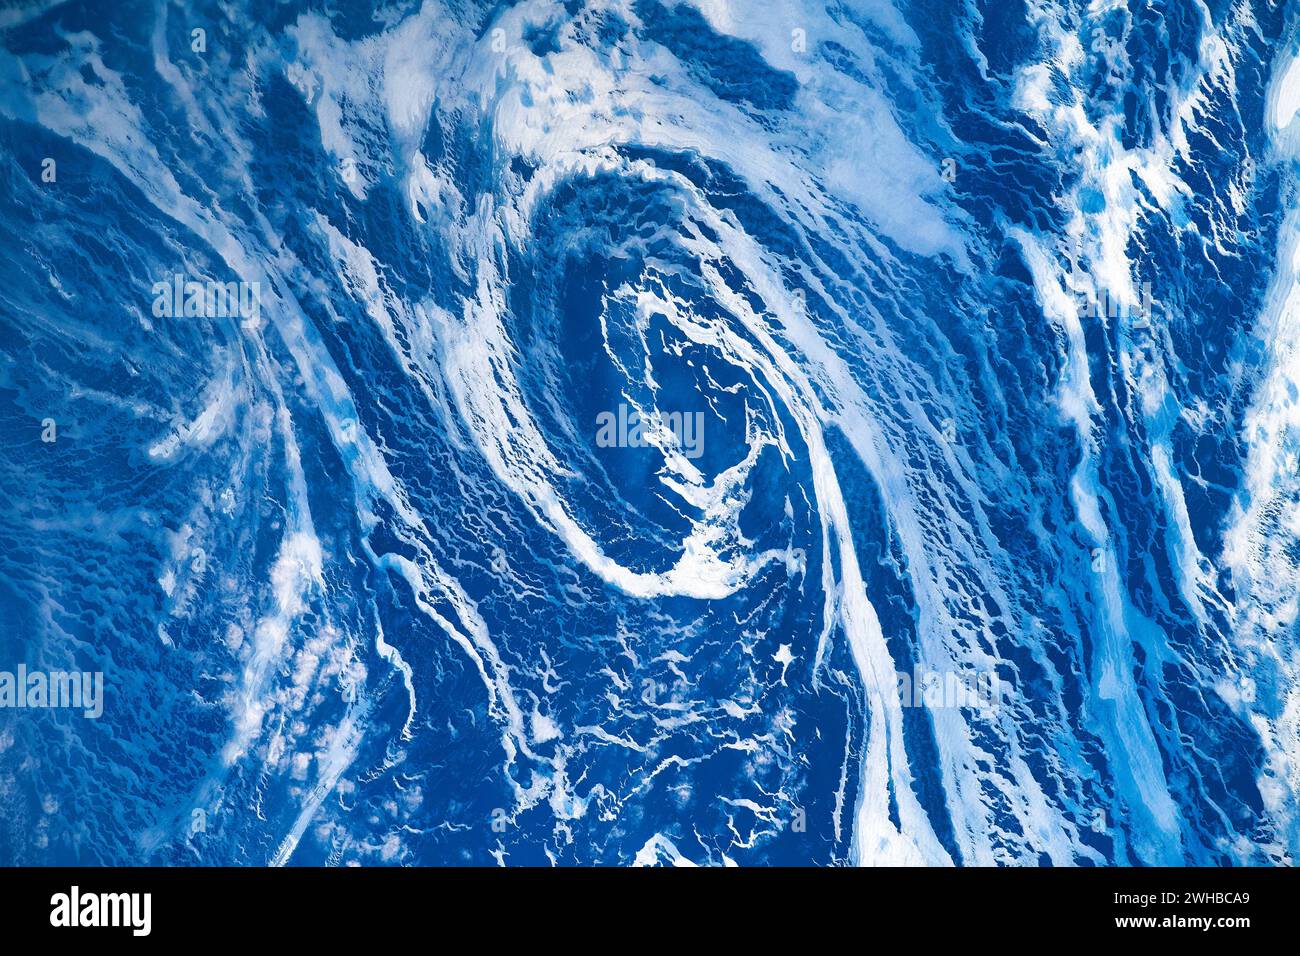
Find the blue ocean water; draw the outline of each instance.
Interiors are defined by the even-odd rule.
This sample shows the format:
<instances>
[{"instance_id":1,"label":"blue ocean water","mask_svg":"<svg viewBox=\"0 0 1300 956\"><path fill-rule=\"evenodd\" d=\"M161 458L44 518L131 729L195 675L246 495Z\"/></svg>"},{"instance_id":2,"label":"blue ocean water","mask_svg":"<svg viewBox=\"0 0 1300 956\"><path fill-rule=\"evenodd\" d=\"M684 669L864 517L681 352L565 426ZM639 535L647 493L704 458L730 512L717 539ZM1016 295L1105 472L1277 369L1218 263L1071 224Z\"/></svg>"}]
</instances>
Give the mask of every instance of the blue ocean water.
<instances>
[{"instance_id":1,"label":"blue ocean water","mask_svg":"<svg viewBox=\"0 0 1300 956\"><path fill-rule=\"evenodd\" d=\"M1300 6L1266 0L1079 3L1074 0L566 0L562 2L31 2L0 11L0 864L923 864L927 865L1284 864L1300 853L1300 288ZM102 678L98 709L32 694L31 674Z\"/></svg>"}]
</instances>

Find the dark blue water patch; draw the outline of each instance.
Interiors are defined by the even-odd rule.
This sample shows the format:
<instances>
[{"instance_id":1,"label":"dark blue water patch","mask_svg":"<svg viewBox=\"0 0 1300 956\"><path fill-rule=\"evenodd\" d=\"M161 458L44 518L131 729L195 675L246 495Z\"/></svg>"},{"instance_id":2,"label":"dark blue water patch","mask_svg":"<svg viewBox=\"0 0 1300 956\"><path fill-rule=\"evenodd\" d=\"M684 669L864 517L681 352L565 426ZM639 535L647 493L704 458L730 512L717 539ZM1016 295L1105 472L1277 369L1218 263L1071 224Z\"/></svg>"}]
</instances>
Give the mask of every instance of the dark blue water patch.
<instances>
[{"instance_id":1,"label":"dark blue water patch","mask_svg":"<svg viewBox=\"0 0 1300 956\"><path fill-rule=\"evenodd\" d=\"M1265 808L1258 781L1264 776L1267 756L1256 732L1215 693L1205 693L1196 674L1189 672L1179 663L1166 662L1159 677L1161 685L1168 690L1168 700L1158 700L1162 726L1177 729L1178 737L1172 735L1167 745L1171 754L1187 752L1179 746L1179 740L1190 738L1201 743L1194 752L1205 757L1177 775L1192 798L1180 801L1180 806L1194 805L1202 817L1192 829L1199 834L1250 832L1264 824ZM1227 814L1229 830L1225 827L1219 813Z\"/></svg>"},{"instance_id":2,"label":"dark blue water patch","mask_svg":"<svg viewBox=\"0 0 1300 956\"><path fill-rule=\"evenodd\" d=\"M980 29L977 40L992 73L1009 81L1020 64L1034 59L1034 53L1040 43L1036 31L1029 21L1027 4L1022 0L986 0L978 3ZM937 22L951 24L952 20L946 17Z\"/></svg>"},{"instance_id":3,"label":"dark blue water patch","mask_svg":"<svg viewBox=\"0 0 1300 956\"><path fill-rule=\"evenodd\" d=\"M959 204L984 228L999 228L1007 221L1043 232L1051 232L1061 217L1052 200L1078 173L1048 161L1041 146L1029 138L1037 133L1030 121L1018 120L1030 128L1023 133L1013 132L992 124L983 114L958 113L952 119L953 130L966 143L957 150L957 170L952 192Z\"/></svg>"},{"instance_id":4,"label":"dark blue water patch","mask_svg":"<svg viewBox=\"0 0 1300 956\"><path fill-rule=\"evenodd\" d=\"M249 130L251 160L249 170L260 209L287 243L294 243L302 234L301 216L306 203L333 222L347 222L350 210L345 204L346 189L341 188L338 171L324 154L313 115L300 94L282 75L274 74L266 79L262 101L266 121Z\"/></svg>"},{"instance_id":5,"label":"dark blue water patch","mask_svg":"<svg viewBox=\"0 0 1300 956\"><path fill-rule=\"evenodd\" d=\"M733 212L746 234L762 237L764 246L783 257L793 260L807 259L810 251L808 244L781 214L753 195L747 184L723 163L691 152L675 152L636 145L626 145L620 150L631 159L647 159L660 168L676 171L705 193L712 209ZM846 275L853 271L843 251L827 243L828 248L818 248L818 255L824 255L833 272Z\"/></svg>"},{"instance_id":6,"label":"dark blue water patch","mask_svg":"<svg viewBox=\"0 0 1300 956\"><path fill-rule=\"evenodd\" d=\"M644 571L661 566L664 556L644 547L644 537L634 533L630 521L660 529L655 536L666 549L689 532L692 516L680 512L650 490L658 485L656 474L664 463L658 450L635 437L644 425L636 408L653 409L653 398L628 381L604 355L601 313L616 328L633 319L617 315L623 306L604 305L601 295L626 264L630 277L639 271L633 264L617 263L598 257L564 265L565 287L546 292L555 298L556 315L544 315L533 307L541 300L523 283L511 289L521 307L514 314L534 317L542 323L544 337L527 354L531 360L546 357L545 361L526 361L518 372L528 395L535 396L533 411L550 435L577 435L571 465L590 455L620 494L638 511L635 517L622 518L601 483L573 489L575 506L614 533L604 540L611 557ZM614 442L605 446L600 445L607 416L615 422ZM523 341L528 341L527 330L521 329ZM534 301L524 304L525 295Z\"/></svg>"},{"instance_id":7,"label":"dark blue water patch","mask_svg":"<svg viewBox=\"0 0 1300 956\"><path fill-rule=\"evenodd\" d=\"M747 481L745 490L751 496L738 518L739 532L754 543L753 550L780 549L789 546L810 550L815 539L810 521L809 498L812 493L798 440L792 442L796 460L792 467L782 460L780 452L769 445L759 453L758 460ZM791 501L793 517L787 517L782 510L787 497ZM798 486L792 488L791 483L798 481Z\"/></svg>"},{"instance_id":8,"label":"dark blue water patch","mask_svg":"<svg viewBox=\"0 0 1300 956\"><path fill-rule=\"evenodd\" d=\"M121 30L137 25L151 26L151 20L145 14L155 12L148 3L127 1L115 5L115 10L104 10L104 4L92 0L76 0L56 5L34 15L3 30L3 50L17 57L24 57L31 54L56 55L70 50L68 35L84 32L94 33L105 27L106 16L114 29Z\"/></svg>"},{"instance_id":9,"label":"dark blue water patch","mask_svg":"<svg viewBox=\"0 0 1300 956\"><path fill-rule=\"evenodd\" d=\"M799 83L794 75L772 68L753 45L737 38L717 33L699 11L685 5L668 8L656 0L637 0L634 9L643 26L643 38L662 44L671 51L694 78L722 100L743 104L765 111L793 109Z\"/></svg>"},{"instance_id":10,"label":"dark blue water patch","mask_svg":"<svg viewBox=\"0 0 1300 956\"><path fill-rule=\"evenodd\" d=\"M954 140L936 158L936 166L945 154L957 161L957 177L949 188L963 210L984 228L1001 230L1007 220L1045 233L1059 225L1060 212L1051 201L1078 173L1049 160L1044 151L1049 136L1034 119L1011 108L1010 73L1021 57L1037 60L1033 52L1038 42L1026 18L1023 3L992 3L983 6L984 28L979 43L994 72L989 77L971 57L965 33L967 20L956 17L952 6L940 0L922 0L908 6L907 19L920 41L920 59L937 101L935 109L943 115Z\"/></svg>"},{"instance_id":11,"label":"dark blue water patch","mask_svg":"<svg viewBox=\"0 0 1300 956\"><path fill-rule=\"evenodd\" d=\"M526 24L522 38L535 57L543 58L551 54L560 52L559 33L560 23L544 24Z\"/></svg>"},{"instance_id":12,"label":"dark blue water patch","mask_svg":"<svg viewBox=\"0 0 1300 956\"><path fill-rule=\"evenodd\" d=\"M652 447L600 447L598 425L602 417L633 423L639 406L703 420L703 441L694 463L708 475L729 467L745 455L746 394L755 386L723 357L686 339L661 316L652 316L646 330L651 356L633 360L630 379L604 355L607 338L618 353L637 356L642 348L636 317L608 295L622 285L660 284L708 320L716 311L709 292L698 283L693 264L685 263L683 272L663 274L648 266L636 243L625 245L632 236L646 236L645 256L668 262L679 254L656 234L671 213L672 197L653 184L628 184L604 177L560 187L534 221L538 248L551 249L553 235L567 234L570 252L562 261L541 263L514 253L511 270L518 278L511 291L518 338L526 345L521 372L526 394L552 397L535 410L549 433L576 433L607 476L647 515L679 538L687 531L686 515L637 489L654 486L662 458ZM653 566L653 551L623 554L621 544L611 553L638 566ZM648 361L657 385L656 394L645 388L641 366ZM609 240L625 244L623 256L613 256L600 252ZM618 225L614 210L625 209L632 228ZM566 421L552 420L555 409L565 409ZM763 414L763 406L750 402L750 414ZM590 234L590 244L574 243L573 238ZM603 505L590 501L599 514Z\"/></svg>"},{"instance_id":13,"label":"dark blue water patch","mask_svg":"<svg viewBox=\"0 0 1300 956\"><path fill-rule=\"evenodd\" d=\"M1074 105L1077 101L1077 93L1067 77L1057 65L1053 64L1049 68L1049 74L1051 85L1047 95L1049 102L1056 106L1068 107Z\"/></svg>"},{"instance_id":14,"label":"dark blue water patch","mask_svg":"<svg viewBox=\"0 0 1300 956\"><path fill-rule=\"evenodd\" d=\"M631 27L619 11L608 9L593 9L582 0L565 0L565 9L571 21L567 28L575 42L583 45L603 58L607 58L620 48L631 32Z\"/></svg>"},{"instance_id":15,"label":"dark blue water patch","mask_svg":"<svg viewBox=\"0 0 1300 956\"><path fill-rule=\"evenodd\" d=\"M358 42L381 33L395 22L399 22L420 9L421 0L394 0L392 4L385 3L382 8L382 17L371 0L310 0L305 6L327 18L331 29L338 38L347 42Z\"/></svg>"}]
</instances>

